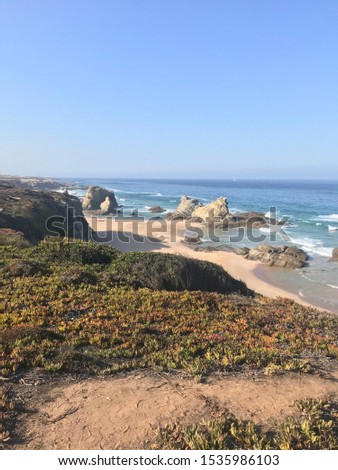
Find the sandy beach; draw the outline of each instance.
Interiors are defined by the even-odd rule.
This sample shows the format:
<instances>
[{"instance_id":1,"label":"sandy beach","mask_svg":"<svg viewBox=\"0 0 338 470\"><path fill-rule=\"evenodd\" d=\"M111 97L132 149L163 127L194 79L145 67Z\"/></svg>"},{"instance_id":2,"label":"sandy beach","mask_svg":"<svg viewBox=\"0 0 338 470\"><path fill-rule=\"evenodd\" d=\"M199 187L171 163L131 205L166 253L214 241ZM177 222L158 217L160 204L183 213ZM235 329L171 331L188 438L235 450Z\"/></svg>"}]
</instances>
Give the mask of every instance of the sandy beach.
<instances>
[{"instance_id":1,"label":"sandy beach","mask_svg":"<svg viewBox=\"0 0 338 470\"><path fill-rule=\"evenodd\" d=\"M268 282L266 274L268 267L259 262L247 260L235 253L219 251L211 252L202 252L194 251L193 246L183 242L186 229L184 221L168 221L161 219L149 221L127 220L117 220L111 217L95 217L88 215L87 220L90 226L95 230L102 241L121 251L128 252L134 251L139 252L148 251L175 254L206 261L212 262L221 266L233 277L246 283L248 287L258 293L271 298L282 297L291 299L304 306L311 306L323 311L323 309L305 302L301 297L293 293L275 286Z\"/></svg>"}]
</instances>

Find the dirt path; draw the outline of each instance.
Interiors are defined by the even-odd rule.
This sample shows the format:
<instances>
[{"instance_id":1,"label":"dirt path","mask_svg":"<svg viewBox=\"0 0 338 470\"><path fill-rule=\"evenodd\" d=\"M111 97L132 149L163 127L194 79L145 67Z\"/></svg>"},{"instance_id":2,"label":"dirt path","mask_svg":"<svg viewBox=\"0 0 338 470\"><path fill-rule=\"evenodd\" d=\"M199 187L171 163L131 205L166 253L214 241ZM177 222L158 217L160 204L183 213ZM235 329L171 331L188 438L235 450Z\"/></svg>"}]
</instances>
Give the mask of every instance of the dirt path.
<instances>
[{"instance_id":1,"label":"dirt path","mask_svg":"<svg viewBox=\"0 0 338 470\"><path fill-rule=\"evenodd\" d=\"M190 423L209 417L213 411L226 408L240 418L247 419L266 426L270 423L293 412L291 406L294 400L310 396L314 398L338 393L338 370L335 370L330 378L290 373L280 376L258 376L251 378L236 376L214 377L209 379L207 383L198 383L193 379L170 375L145 372L136 372L114 378L98 379L89 379L67 384L57 383L52 386L25 387L30 390L25 400L25 409L35 409L34 413L26 415L19 426L19 431L23 438L22 443L14 445L18 449L112 449L149 448L155 437L154 428L179 419L183 422Z\"/></svg>"}]
</instances>

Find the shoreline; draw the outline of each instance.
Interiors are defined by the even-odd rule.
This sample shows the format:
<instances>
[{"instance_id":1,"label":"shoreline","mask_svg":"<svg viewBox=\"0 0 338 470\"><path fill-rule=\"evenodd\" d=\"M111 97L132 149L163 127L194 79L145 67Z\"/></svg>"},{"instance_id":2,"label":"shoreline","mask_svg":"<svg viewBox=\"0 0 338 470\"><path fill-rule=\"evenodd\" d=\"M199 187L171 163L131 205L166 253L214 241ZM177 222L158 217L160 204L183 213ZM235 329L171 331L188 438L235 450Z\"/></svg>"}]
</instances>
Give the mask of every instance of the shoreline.
<instances>
[{"instance_id":1,"label":"shoreline","mask_svg":"<svg viewBox=\"0 0 338 470\"><path fill-rule=\"evenodd\" d=\"M96 217L86 214L86 218L89 224L97 233L104 243L108 244L121 251L127 252L131 251L144 252L150 251L180 255L204 261L209 261L219 265L233 277L246 283L249 288L261 295L272 298L281 297L296 301L300 305L314 308L320 311L331 311L326 308L307 302L298 295L272 283L268 278L267 272L268 267L257 261L247 260L232 252L217 251L213 252L203 252L195 251L188 245L182 242L184 238L184 221L175 221L175 225L165 220L157 220L159 227L150 227L147 221L123 221L123 225L111 217Z\"/></svg>"}]
</instances>

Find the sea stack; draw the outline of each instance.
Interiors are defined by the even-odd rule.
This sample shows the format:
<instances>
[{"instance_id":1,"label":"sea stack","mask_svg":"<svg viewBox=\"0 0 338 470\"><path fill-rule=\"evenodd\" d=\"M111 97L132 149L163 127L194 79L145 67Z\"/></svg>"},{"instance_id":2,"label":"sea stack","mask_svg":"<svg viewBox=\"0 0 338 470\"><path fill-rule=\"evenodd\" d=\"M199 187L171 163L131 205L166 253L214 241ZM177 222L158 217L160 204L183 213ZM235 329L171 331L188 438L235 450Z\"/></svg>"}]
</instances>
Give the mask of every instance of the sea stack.
<instances>
[{"instance_id":1,"label":"sea stack","mask_svg":"<svg viewBox=\"0 0 338 470\"><path fill-rule=\"evenodd\" d=\"M82 205L83 210L92 211L98 211L102 215L107 215L116 212L118 205L113 191L105 189L99 186L90 186L88 189L84 199Z\"/></svg>"}]
</instances>

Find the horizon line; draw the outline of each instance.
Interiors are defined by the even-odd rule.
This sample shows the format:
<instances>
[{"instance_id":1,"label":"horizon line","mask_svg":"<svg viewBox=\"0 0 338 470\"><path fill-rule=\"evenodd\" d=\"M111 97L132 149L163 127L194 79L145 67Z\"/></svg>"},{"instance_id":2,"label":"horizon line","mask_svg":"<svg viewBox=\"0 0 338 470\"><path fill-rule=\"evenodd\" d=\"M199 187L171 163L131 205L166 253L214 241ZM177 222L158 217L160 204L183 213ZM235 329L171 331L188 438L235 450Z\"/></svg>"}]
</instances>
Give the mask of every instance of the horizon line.
<instances>
[{"instance_id":1,"label":"horizon line","mask_svg":"<svg viewBox=\"0 0 338 470\"><path fill-rule=\"evenodd\" d=\"M1 174L0 177L33 178L52 179L56 180L69 179L96 179L109 180L113 179L118 180L127 180L125 179L134 180L161 180L182 181L186 180L195 181L231 181L235 182L240 181L319 181L338 182L338 178L318 178L312 177L304 178L282 177L283 178L261 177L247 177L239 178L235 176L221 178L219 177L169 177L159 176L155 177L119 176L115 177L111 176L101 176L97 175L89 176L51 176L29 175L7 174Z\"/></svg>"}]
</instances>

